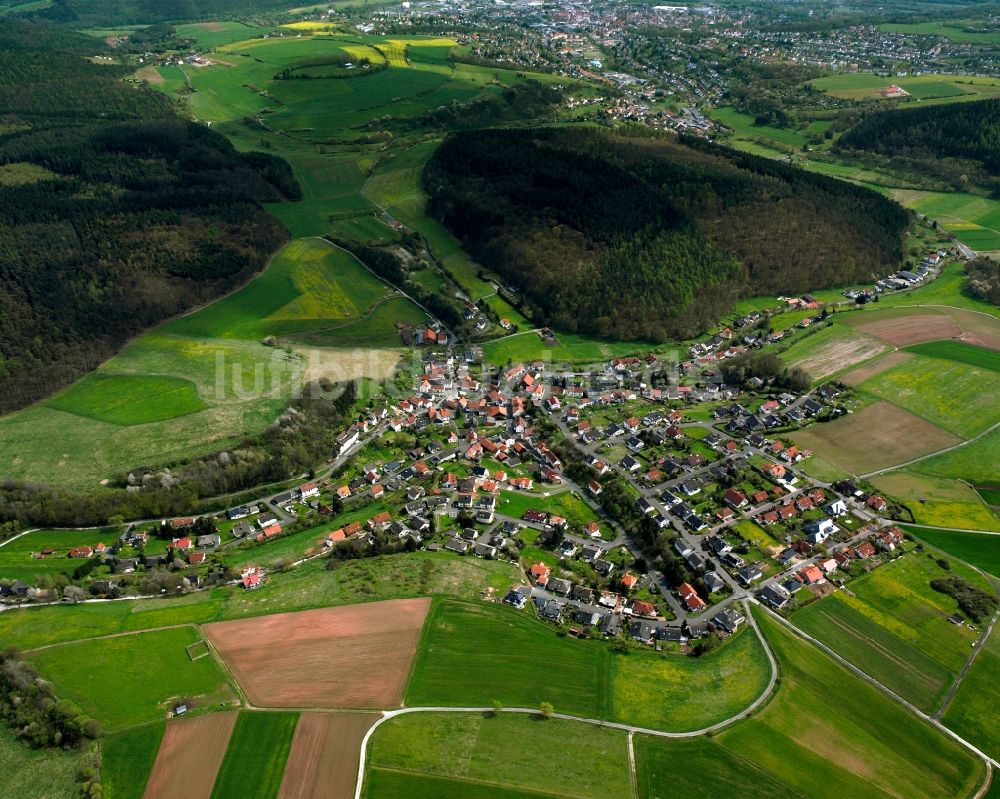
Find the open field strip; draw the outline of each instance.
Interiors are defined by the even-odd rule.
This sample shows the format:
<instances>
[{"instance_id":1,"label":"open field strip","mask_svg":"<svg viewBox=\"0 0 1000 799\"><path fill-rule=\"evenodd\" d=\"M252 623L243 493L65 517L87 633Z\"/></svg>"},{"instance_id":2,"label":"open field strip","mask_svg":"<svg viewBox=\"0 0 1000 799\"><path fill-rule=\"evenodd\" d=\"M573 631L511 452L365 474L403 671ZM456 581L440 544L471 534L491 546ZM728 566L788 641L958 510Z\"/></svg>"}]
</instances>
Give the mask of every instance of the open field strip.
<instances>
[{"instance_id":1,"label":"open field strip","mask_svg":"<svg viewBox=\"0 0 1000 799\"><path fill-rule=\"evenodd\" d=\"M316 713L302 712L299 717L280 789L277 795L279 799L353 799L356 787L356 768L360 758L362 741L366 732L379 717L375 714L353 713Z\"/></svg>"},{"instance_id":2,"label":"open field strip","mask_svg":"<svg viewBox=\"0 0 1000 799\"><path fill-rule=\"evenodd\" d=\"M239 712L212 790L211 799L274 799L280 787L298 720L298 714L286 712Z\"/></svg>"},{"instance_id":3,"label":"open field strip","mask_svg":"<svg viewBox=\"0 0 1000 799\"><path fill-rule=\"evenodd\" d=\"M125 730L105 737L100 741L101 771L101 785L104 799L143 799L147 783L154 767L166 728L165 721Z\"/></svg>"},{"instance_id":4,"label":"open field strip","mask_svg":"<svg viewBox=\"0 0 1000 799\"><path fill-rule=\"evenodd\" d=\"M809 796L974 796L985 780L990 762L987 755L867 675L841 655L772 612L755 605L754 609L782 668L782 689L757 717L718 736L722 744L765 769L797 785L803 768L810 770ZM830 657L817 656L807 641ZM822 706L822 717L814 714Z\"/></svg>"},{"instance_id":5,"label":"open field strip","mask_svg":"<svg viewBox=\"0 0 1000 799\"><path fill-rule=\"evenodd\" d=\"M889 350L889 346L876 338L865 335L846 326L832 324L797 341L781 353L782 359L791 366L804 369L815 382L833 378L865 362L885 360L878 358Z\"/></svg>"},{"instance_id":6,"label":"open field strip","mask_svg":"<svg viewBox=\"0 0 1000 799\"><path fill-rule=\"evenodd\" d=\"M167 724L152 771L146 784L144 795L145 799L210 799L219 769L227 750L238 714L232 711L174 720Z\"/></svg>"}]
</instances>

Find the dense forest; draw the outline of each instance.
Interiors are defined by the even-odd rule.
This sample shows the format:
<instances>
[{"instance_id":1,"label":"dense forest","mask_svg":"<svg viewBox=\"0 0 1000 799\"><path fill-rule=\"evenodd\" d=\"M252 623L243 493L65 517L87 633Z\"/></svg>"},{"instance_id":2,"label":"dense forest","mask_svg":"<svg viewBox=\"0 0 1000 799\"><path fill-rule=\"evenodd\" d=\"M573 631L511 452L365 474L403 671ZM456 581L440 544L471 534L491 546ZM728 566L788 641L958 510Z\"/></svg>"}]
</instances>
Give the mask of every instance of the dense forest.
<instances>
[{"instance_id":1,"label":"dense forest","mask_svg":"<svg viewBox=\"0 0 1000 799\"><path fill-rule=\"evenodd\" d=\"M55 0L52 4L31 13L34 18L60 23L71 23L77 26L116 26L158 22L224 18L228 16L243 15L289 8L288 0Z\"/></svg>"},{"instance_id":2,"label":"dense forest","mask_svg":"<svg viewBox=\"0 0 1000 799\"><path fill-rule=\"evenodd\" d=\"M873 112L865 117L838 140L836 147L843 152L861 154L880 159L884 166L906 171L925 172L945 180L958 190L979 186L1000 197L1000 98L980 101L913 108L902 108Z\"/></svg>"},{"instance_id":3,"label":"dense forest","mask_svg":"<svg viewBox=\"0 0 1000 799\"><path fill-rule=\"evenodd\" d=\"M260 202L299 197L300 190L285 162L265 153L237 153L227 139L205 127L178 119L162 95L123 82L124 68L87 59L101 43L40 24L0 23L0 413L23 406L66 384L112 355L127 339L156 322L219 295L259 271L286 235L279 223L262 209Z\"/></svg>"},{"instance_id":4,"label":"dense forest","mask_svg":"<svg viewBox=\"0 0 1000 799\"><path fill-rule=\"evenodd\" d=\"M728 312L739 296L810 290L875 279L896 267L903 257L902 238L910 219L902 207L866 189L782 164L691 139L680 140L647 132L614 135L589 128L477 131L452 135L430 159L423 175L431 213L454 232L474 257L523 292L542 322L562 329L632 339L662 340L695 334Z\"/></svg>"},{"instance_id":5,"label":"dense forest","mask_svg":"<svg viewBox=\"0 0 1000 799\"><path fill-rule=\"evenodd\" d=\"M968 289L976 297L1000 307L1000 264L988 258L978 258L966 264L966 273L968 277Z\"/></svg>"}]
</instances>

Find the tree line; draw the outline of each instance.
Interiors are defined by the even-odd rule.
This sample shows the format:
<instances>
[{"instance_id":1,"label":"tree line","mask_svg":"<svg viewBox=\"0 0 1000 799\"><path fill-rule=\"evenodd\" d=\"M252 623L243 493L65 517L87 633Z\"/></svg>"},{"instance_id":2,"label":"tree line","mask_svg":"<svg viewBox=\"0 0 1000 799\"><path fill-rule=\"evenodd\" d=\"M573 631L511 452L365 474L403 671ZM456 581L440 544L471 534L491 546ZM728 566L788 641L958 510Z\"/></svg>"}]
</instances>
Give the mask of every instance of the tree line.
<instances>
[{"instance_id":1,"label":"tree line","mask_svg":"<svg viewBox=\"0 0 1000 799\"><path fill-rule=\"evenodd\" d=\"M988 258L978 258L966 264L966 273L968 277L967 285L970 292L976 297L995 305L1000 305L1000 264Z\"/></svg>"}]
</instances>

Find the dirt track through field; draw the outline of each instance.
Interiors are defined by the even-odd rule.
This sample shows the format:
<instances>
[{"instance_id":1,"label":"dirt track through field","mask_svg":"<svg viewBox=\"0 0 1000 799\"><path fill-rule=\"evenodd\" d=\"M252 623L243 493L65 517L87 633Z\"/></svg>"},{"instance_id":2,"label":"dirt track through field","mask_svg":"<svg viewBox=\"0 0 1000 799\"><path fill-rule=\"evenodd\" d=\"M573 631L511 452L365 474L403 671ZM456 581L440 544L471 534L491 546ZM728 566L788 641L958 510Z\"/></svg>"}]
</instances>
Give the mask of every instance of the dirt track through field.
<instances>
[{"instance_id":1,"label":"dirt track through field","mask_svg":"<svg viewBox=\"0 0 1000 799\"><path fill-rule=\"evenodd\" d=\"M278 799L354 799L362 740L368 729L380 718L380 714L342 713L302 713L297 724Z\"/></svg>"},{"instance_id":2,"label":"dirt track through field","mask_svg":"<svg viewBox=\"0 0 1000 799\"><path fill-rule=\"evenodd\" d=\"M144 793L144 799L209 799L237 717L237 712L222 712L191 718L174 720L168 724Z\"/></svg>"},{"instance_id":3,"label":"dirt track through field","mask_svg":"<svg viewBox=\"0 0 1000 799\"><path fill-rule=\"evenodd\" d=\"M252 704L260 707L373 708L398 707L430 602L426 598L397 600L273 615L204 625L203 630L224 661Z\"/></svg>"}]
</instances>

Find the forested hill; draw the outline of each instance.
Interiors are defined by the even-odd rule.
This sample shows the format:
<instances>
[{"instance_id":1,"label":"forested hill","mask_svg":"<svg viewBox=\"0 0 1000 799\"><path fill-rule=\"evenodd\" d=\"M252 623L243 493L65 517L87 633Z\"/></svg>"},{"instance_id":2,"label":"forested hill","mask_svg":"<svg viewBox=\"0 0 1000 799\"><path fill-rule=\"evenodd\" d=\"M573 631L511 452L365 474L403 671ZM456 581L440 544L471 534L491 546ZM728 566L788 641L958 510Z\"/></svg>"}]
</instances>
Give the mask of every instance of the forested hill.
<instances>
[{"instance_id":1,"label":"forested hill","mask_svg":"<svg viewBox=\"0 0 1000 799\"><path fill-rule=\"evenodd\" d=\"M19 407L60 388L114 353L126 339L158 321L219 295L261 269L287 234L261 207L261 201L295 198L300 191L286 163L263 153L238 154L224 137L202 126L177 119L163 95L123 83L124 68L86 59L101 42L35 23L0 22L0 413Z\"/></svg>"},{"instance_id":2,"label":"forested hill","mask_svg":"<svg viewBox=\"0 0 1000 799\"><path fill-rule=\"evenodd\" d=\"M695 334L728 312L740 296L802 291L871 280L900 264L909 216L901 206L861 187L697 140L679 140L658 134L612 134L589 128L494 130L454 134L432 156L423 174L430 212L457 235L471 255L521 289L545 322L563 329L624 338L664 339Z\"/></svg>"},{"instance_id":3,"label":"forested hill","mask_svg":"<svg viewBox=\"0 0 1000 799\"><path fill-rule=\"evenodd\" d=\"M286 9L291 5L285 0L54 0L53 4L29 13L35 18L61 23L70 23L76 26L114 26L207 19L215 20L220 18Z\"/></svg>"},{"instance_id":4,"label":"forested hill","mask_svg":"<svg viewBox=\"0 0 1000 799\"><path fill-rule=\"evenodd\" d=\"M840 150L868 153L884 159L887 166L928 172L949 181L958 189L968 188L969 183L980 185L1000 196L1000 98L980 101L872 112L844 134L836 144Z\"/></svg>"}]
</instances>

